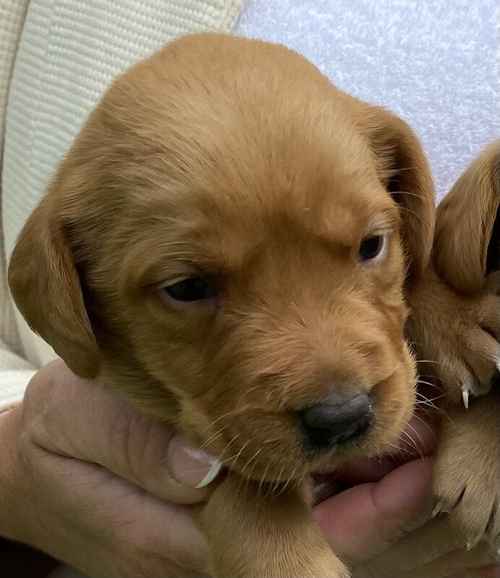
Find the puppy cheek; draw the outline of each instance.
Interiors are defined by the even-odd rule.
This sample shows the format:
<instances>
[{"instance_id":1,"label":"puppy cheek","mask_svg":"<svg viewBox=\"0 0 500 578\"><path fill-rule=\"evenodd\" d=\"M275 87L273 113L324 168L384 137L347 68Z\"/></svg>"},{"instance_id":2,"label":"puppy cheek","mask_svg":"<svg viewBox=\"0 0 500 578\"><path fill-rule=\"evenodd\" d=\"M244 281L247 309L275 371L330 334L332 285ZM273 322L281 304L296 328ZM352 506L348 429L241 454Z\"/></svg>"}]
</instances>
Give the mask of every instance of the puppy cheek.
<instances>
[{"instance_id":1,"label":"puppy cheek","mask_svg":"<svg viewBox=\"0 0 500 578\"><path fill-rule=\"evenodd\" d=\"M388 446L395 443L413 415L416 399L416 364L407 346L405 346L402 360L398 368L390 379L378 385L375 393L377 400L377 424L373 434L372 443L375 448L375 453L386 450Z\"/></svg>"},{"instance_id":2,"label":"puppy cheek","mask_svg":"<svg viewBox=\"0 0 500 578\"><path fill-rule=\"evenodd\" d=\"M200 403L196 400L185 396L180 400L180 409L178 419L178 427L187 438L194 443L199 445L203 445L203 449L208 452L218 452L219 444L217 443L224 433L223 423L220 423L217 429L216 418L210 417L213 415Z\"/></svg>"}]
</instances>

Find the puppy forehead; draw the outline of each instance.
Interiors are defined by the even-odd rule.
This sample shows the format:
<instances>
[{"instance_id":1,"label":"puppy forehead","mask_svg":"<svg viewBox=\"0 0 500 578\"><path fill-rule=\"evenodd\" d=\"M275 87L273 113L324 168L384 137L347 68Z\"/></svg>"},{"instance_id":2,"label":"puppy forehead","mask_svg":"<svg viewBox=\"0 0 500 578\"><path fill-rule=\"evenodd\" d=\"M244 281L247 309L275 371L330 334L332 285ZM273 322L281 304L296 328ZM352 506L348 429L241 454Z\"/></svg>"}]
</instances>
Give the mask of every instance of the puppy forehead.
<instances>
[{"instance_id":1,"label":"puppy forehead","mask_svg":"<svg viewBox=\"0 0 500 578\"><path fill-rule=\"evenodd\" d=\"M311 175L309 181L296 188L292 185L282 188L276 187L270 182L265 186L232 191L228 194L217 189L196 194L184 205L183 209L187 222L189 214L197 214L198 218L193 225L201 231L216 228L221 239L226 232L232 235L236 232L253 236L257 233L267 236L286 230L305 235L312 235L342 244L353 244L369 229L386 228L394 225L397 211L396 204L376 179L369 181L343 175L341 179L335 177L334 167L323 179Z\"/></svg>"},{"instance_id":2,"label":"puppy forehead","mask_svg":"<svg viewBox=\"0 0 500 578\"><path fill-rule=\"evenodd\" d=\"M176 51L168 48L115 84L102 111L107 126L113 126L120 139L120 166L120 177L125 178L124 191L132 180L138 184L127 200L134 216L151 221L148 236L164 243L179 256L199 253L223 252L227 259L241 260L247 249L275 234L276 228L321 236L345 245L356 243L376 214L395 207L379 182L368 145L355 128L348 102L314 67L297 55L280 47L252 43L242 46L234 39L220 43L214 39L213 44L197 43L196 57L188 67L181 57L190 55L183 40ZM214 58L207 62L208 52Z\"/></svg>"},{"instance_id":3,"label":"puppy forehead","mask_svg":"<svg viewBox=\"0 0 500 578\"><path fill-rule=\"evenodd\" d=\"M314 180L320 180L333 171L338 175L366 171L370 162L368 146L357 130L350 99L340 92L311 64L297 54L278 45L208 35L205 39L185 38L173 43L116 81L104 100L101 110L101 127L115 143L117 162L121 156L127 163L135 159L140 166L156 162L156 175L150 171L151 181L164 178L195 190L223 191L226 196L235 190L239 196L248 188L253 198L268 195L270 190L280 191L288 188L310 190Z\"/></svg>"},{"instance_id":4,"label":"puppy forehead","mask_svg":"<svg viewBox=\"0 0 500 578\"><path fill-rule=\"evenodd\" d=\"M165 256L227 269L239 269L256 248L279 238L289 244L318 239L345 247L353 247L378 221L389 226L393 225L397 214L396 205L378 179L369 152L362 141L340 124L338 134L327 133L304 122L295 127L293 144L286 142L276 129L281 120L269 114L267 126L250 134L236 124L230 140L207 130L208 138L198 137L197 144L181 162L182 168L175 164L179 159L163 152L168 171L158 167L141 193L132 196L140 202L147 219L154 221L154 227L148 226L149 234L157 242L162 238L165 243Z\"/></svg>"},{"instance_id":5,"label":"puppy forehead","mask_svg":"<svg viewBox=\"0 0 500 578\"><path fill-rule=\"evenodd\" d=\"M397 223L397 209L389 196L380 186L364 187L345 182L339 189L315 188L312 182L310 192L269 190L264 199L248 191L233 191L229 196L218 190L188 194L173 208L171 202L157 204L151 212L151 224L139 232L144 242L138 256L140 262L147 253L156 280L190 271L190 264L207 270L240 271L257 255L264 251L268 257L292 259L301 259L305 250L312 258L315 245L322 253L325 247L342 250L355 247L365 235L380 229L392 227Z\"/></svg>"}]
</instances>

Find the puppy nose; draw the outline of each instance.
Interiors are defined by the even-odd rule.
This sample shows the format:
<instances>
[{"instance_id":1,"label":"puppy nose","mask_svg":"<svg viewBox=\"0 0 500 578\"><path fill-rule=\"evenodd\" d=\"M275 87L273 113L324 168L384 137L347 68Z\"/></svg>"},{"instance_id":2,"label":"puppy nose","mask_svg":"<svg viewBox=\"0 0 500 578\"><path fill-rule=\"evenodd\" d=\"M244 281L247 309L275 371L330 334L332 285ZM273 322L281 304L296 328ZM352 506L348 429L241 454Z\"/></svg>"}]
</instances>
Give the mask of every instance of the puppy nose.
<instances>
[{"instance_id":1,"label":"puppy nose","mask_svg":"<svg viewBox=\"0 0 500 578\"><path fill-rule=\"evenodd\" d=\"M299 413L299 419L304 435L306 448L314 451L330 449L339 444L353 440L365 432L371 424L373 419L373 409L369 396L363 392L351 397L335 394L331 395L323 402L307 408Z\"/></svg>"}]
</instances>

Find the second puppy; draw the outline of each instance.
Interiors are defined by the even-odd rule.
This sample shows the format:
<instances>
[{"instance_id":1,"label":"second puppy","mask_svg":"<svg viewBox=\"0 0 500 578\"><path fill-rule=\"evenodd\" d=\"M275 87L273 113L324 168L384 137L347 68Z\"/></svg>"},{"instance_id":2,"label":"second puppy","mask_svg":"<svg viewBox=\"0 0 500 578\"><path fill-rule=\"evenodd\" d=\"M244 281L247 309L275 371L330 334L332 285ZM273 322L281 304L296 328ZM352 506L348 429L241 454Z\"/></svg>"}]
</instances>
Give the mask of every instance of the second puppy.
<instances>
[{"instance_id":1,"label":"second puppy","mask_svg":"<svg viewBox=\"0 0 500 578\"><path fill-rule=\"evenodd\" d=\"M436 510L449 513L453 525L467 547L471 548L484 538L497 548L500 535L500 403L498 387L492 385L497 381L500 364L500 236L500 140L486 148L464 173L438 208L436 234L431 264L427 272L412 288L408 298L414 305L408 328L421 359L430 360L425 372L437 379L447 398L441 403L445 410L435 472L435 491L438 502Z\"/></svg>"}]
</instances>

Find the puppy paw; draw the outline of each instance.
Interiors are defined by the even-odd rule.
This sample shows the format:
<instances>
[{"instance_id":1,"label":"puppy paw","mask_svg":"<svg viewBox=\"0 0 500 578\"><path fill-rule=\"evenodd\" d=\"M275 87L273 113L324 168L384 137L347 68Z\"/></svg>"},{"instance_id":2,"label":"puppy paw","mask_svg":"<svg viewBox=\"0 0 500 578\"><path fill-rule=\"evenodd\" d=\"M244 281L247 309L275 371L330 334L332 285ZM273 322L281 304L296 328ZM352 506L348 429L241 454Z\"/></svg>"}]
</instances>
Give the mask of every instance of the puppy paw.
<instances>
[{"instance_id":1,"label":"puppy paw","mask_svg":"<svg viewBox=\"0 0 500 578\"><path fill-rule=\"evenodd\" d=\"M211 561L210 566L211 570L210 575L222 578L291 578L295 577L306 578L350 578L351 574L342 562L329 550L324 550L320 555L317 551L313 560L310 551L303 551L299 550L291 552L274 552L270 555L249 560L231 555L227 556L219 556Z\"/></svg>"},{"instance_id":2,"label":"puppy paw","mask_svg":"<svg viewBox=\"0 0 500 578\"><path fill-rule=\"evenodd\" d=\"M210 553L210 575L219 578L350 578L348 569L332 550L312 517L310 509L304 500L304 491L300 488L292 488L280 495L262 495L257 484L248 484L242 492L241 480L235 475L230 473L215 490L201 513L200 522L202 529L206 532Z\"/></svg>"},{"instance_id":3,"label":"puppy paw","mask_svg":"<svg viewBox=\"0 0 500 578\"><path fill-rule=\"evenodd\" d=\"M298 576L308 578L316 578L320 577L333 578L351 578L351 573L341 561L328 549L324 550L322 554L316 557L314 561L306 565L304 565L302 561L293 568L287 568L287 569L284 575L288 578L290 576Z\"/></svg>"},{"instance_id":4,"label":"puppy paw","mask_svg":"<svg viewBox=\"0 0 500 578\"><path fill-rule=\"evenodd\" d=\"M450 412L443 424L434 473L434 492L436 500L435 515L448 513L452 528L461 534L466 548L471 549L481 540L485 539L492 543L497 543L500 536L500 453L498 441L500 430L498 419L500 408L500 395L495 392L484 398L475 401L468 411L458 408Z\"/></svg>"},{"instance_id":5,"label":"puppy paw","mask_svg":"<svg viewBox=\"0 0 500 578\"><path fill-rule=\"evenodd\" d=\"M481 488L481 480L475 480L473 476L469 476L458 483L454 483L441 472L437 476L434 489L437 500L433 515L448 514L453 528L463 536L463 543L467 550L472 549L482 538L493 542L500 532L500 511L498 507L498 492L492 488Z\"/></svg>"},{"instance_id":6,"label":"puppy paw","mask_svg":"<svg viewBox=\"0 0 500 578\"><path fill-rule=\"evenodd\" d=\"M409 325L409 336L415 347L419 358L418 371L422 383L429 379L439 382L448 401L469 408L472 398L481 396L489 392L493 380L500 368L500 273L494 273L488 277L484 289L480 294L472 296L459 295L451 289L435 275L431 274L420 287L416 288L412 297L412 314Z\"/></svg>"}]
</instances>

